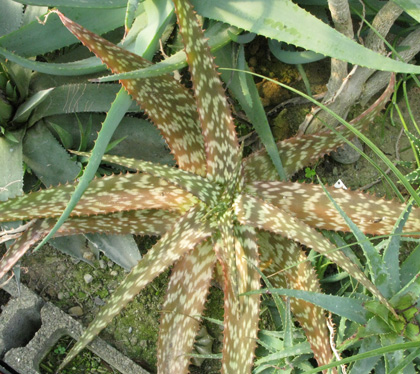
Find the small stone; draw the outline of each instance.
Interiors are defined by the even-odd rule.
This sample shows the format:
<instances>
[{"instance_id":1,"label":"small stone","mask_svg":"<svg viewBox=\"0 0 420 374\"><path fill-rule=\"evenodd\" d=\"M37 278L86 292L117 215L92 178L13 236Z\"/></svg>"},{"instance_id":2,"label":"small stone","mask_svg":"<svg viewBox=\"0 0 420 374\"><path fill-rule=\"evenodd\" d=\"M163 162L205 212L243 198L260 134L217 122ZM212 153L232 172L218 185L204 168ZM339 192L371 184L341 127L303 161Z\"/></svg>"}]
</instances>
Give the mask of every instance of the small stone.
<instances>
[{"instance_id":1,"label":"small stone","mask_svg":"<svg viewBox=\"0 0 420 374\"><path fill-rule=\"evenodd\" d=\"M89 261L93 262L95 260L95 256L94 253L88 250L83 253L83 258Z\"/></svg>"},{"instance_id":2,"label":"small stone","mask_svg":"<svg viewBox=\"0 0 420 374\"><path fill-rule=\"evenodd\" d=\"M105 304L105 303L100 297L96 296L94 299L94 304L100 306L106 305Z\"/></svg>"},{"instance_id":3,"label":"small stone","mask_svg":"<svg viewBox=\"0 0 420 374\"><path fill-rule=\"evenodd\" d=\"M100 259L102 260L99 260L99 265L101 269L106 269L107 266L104 260Z\"/></svg>"},{"instance_id":4,"label":"small stone","mask_svg":"<svg viewBox=\"0 0 420 374\"><path fill-rule=\"evenodd\" d=\"M107 264L109 268L112 268L114 264L112 261L108 261L108 263Z\"/></svg>"},{"instance_id":5,"label":"small stone","mask_svg":"<svg viewBox=\"0 0 420 374\"><path fill-rule=\"evenodd\" d=\"M69 309L68 312L71 316L78 317L82 316L83 314L83 310L80 306L76 306Z\"/></svg>"},{"instance_id":6,"label":"small stone","mask_svg":"<svg viewBox=\"0 0 420 374\"><path fill-rule=\"evenodd\" d=\"M113 271L112 270L110 274L113 276L117 276L118 274L118 272L114 270Z\"/></svg>"},{"instance_id":7,"label":"small stone","mask_svg":"<svg viewBox=\"0 0 420 374\"><path fill-rule=\"evenodd\" d=\"M331 156L335 161L340 163L343 164L351 164L356 162L361 157L360 153L359 153L346 143L335 151L331 152ZM354 138L350 141L355 145L361 150L363 150L363 146L358 138Z\"/></svg>"},{"instance_id":8,"label":"small stone","mask_svg":"<svg viewBox=\"0 0 420 374\"><path fill-rule=\"evenodd\" d=\"M84 277L84 279L85 283L89 284L90 283L93 281L93 276L89 274L85 274Z\"/></svg>"},{"instance_id":9,"label":"small stone","mask_svg":"<svg viewBox=\"0 0 420 374\"><path fill-rule=\"evenodd\" d=\"M133 328L131 327L128 328L128 333L131 334L133 332Z\"/></svg>"},{"instance_id":10,"label":"small stone","mask_svg":"<svg viewBox=\"0 0 420 374\"><path fill-rule=\"evenodd\" d=\"M59 292L57 295L58 300L62 300L66 297L65 296L64 292Z\"/></svg>"}]
</instances>

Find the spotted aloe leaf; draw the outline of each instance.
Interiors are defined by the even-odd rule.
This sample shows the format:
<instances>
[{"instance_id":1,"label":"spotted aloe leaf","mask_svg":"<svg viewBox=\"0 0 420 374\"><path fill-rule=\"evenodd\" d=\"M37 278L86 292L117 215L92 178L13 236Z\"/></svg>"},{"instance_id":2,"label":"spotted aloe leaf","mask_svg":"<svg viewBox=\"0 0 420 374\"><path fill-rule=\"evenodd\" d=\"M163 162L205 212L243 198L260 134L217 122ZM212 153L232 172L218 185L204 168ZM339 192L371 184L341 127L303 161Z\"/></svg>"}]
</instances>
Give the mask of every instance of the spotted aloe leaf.
<instances>
[{"instance_id":1,"label":"spotted aloe leaf","mask_svg":"<svg viewBox=\"0 0 420 374\"><path fill-rule=\"evenodd\" d=\"M162 238L132 270L125 280L117 289L108 301L107 305L98 314L95 319L60 366L62 368L96 336L124 307L129 302L153 279L169 267L175 261L198 244L211 235L211 230L208 224L203 219L205 212L201 205L193 208L180 218Z\"/></svg>"},{"instance_id":2,"label":"spotted aloe leaf","mask_svg":"<svg viewBox=\"0 0 420 374\"><path fill-rule=\"evenodd\" d=\"M290 177L305 166L312 164L324 155L333 151L343 143L342 139L329 129L322 132L314 134L308 134L297 136L278 142L277 145L285 172ZM270 159L265 149L251 154L245 161L245 168L247 179L252 180L278 180L279 176ZM362 131L367 128L372 121L384 107L392 94L395 82L395 75L393 75L387 88L379 98L365 111L349 122L354 128ZM342 136L349 137L353 136L351 131L343 125L336 129Z\"/></svg>"},{"instance_id":3,"label":"spotted aloe leaf","mask_svg":"<svg viewBox=\"0 0 420 374\"><path fill-rule=\"evenodd\" d=\"M146 112L154 124L158 127L172 151L179 166L201 175L205 175L205 160L204 145L199 126L197 125L198 117L194 100L187 90L169 75L147 78L141 80L120 80L121 83ZM149 61L133 53L127 51L90 32L68 19L62 13L57 12L64 25L84 44L94 53L115 73L121 73L146 67L152 64Z\"/></svg>"},{"instance_id":4,"label":"spotted aloe leaf","mask_svg":"<svg viewBox=\"0 0 420 374\"><path fill-rule=\"evenodd\" d=\"M216 71L209 47L204 38L203 32L197 22L193 22L194 16L191 4L186 1L174 0L180 29L184 44L197 102L197 109L199 114L206 146L208 177L219 183L223 183L230 179L239 162L239 147L233 122L221 82Z\"/></svg>"},{"instance_id":5,"label":"spotted aloe leaf","mask_svg":"<svg viewBox=\"0 0 420 374\"><path fill-rule=\"evenodd\" d=\"M273 287L278 288L284 288L299 289L316 292L322 292L320 287L315 271L309 264L303 251L300 249L298 244L279 235L273 235L265 231L261 231L258 236L258 241L261 247L263 245L266 249L261 256L261 261L265 264L264 273L270 276L270 281ZM313 352L320 365L328 364L331 361L332 355L329 345L328 332L325 322L324 310L308 302L291 298L290 303L291 310L296 318L303 327L307 336Z\"/></svg>"},{"instance_id":6,"label":"spotted aloe leaf","mask_svg":"<svg viewBox=\"0 0 420 374\"><path fill-rule=\"evenodd\" d=\"M250 195L241 195L235 203L235 211L238 217L240 223L250 225L279 234L289 239L295 240L304 245L309 246L321 254L322 254L340 266L362 284L396 315L396 313L392 307L373 284L369 281L361 270L355 265L340 251L336 251L333 245L324 237L318 232L290 215L281 209Z\"/></svg>"},{"instance_id":7,"label":"spotted aloe leaf","mask_svg":"<svg viewBox=\"0 0 420 374\"><path fill-rule=\"evenodd\" d=\"M79 203L69 220L60 228L59 235L105 231L125 233L130 232L158 234L163 236L132 271L96 318L63 364L64 365L99 333L147 283L175 262L163 311L159 341L158 370L163 373L184 373L188 371L189 358L216 260L221 265L223 287L225 294L224 341L222 365L222 373L250 373L258 328L259 296L241 295L260 287L258 271L260 252L265 275L287 268L277 279L278 285L293 287L309 291L319 290L314 271L306 263L291 267L304 258L296 242L312 247L340 265L392 310L387 301L357 267L318 232L314 228L324 227L340 231L343 226L332 213L323 215L323 199L317 187L274 181L273 168L262 152L242 162L237 138L223 91L205 40L188 1L175 0L180 30L185 44L196 99L169 75L151 77L137 80L128 79L120 81L162 132L178 163L179 170L125 159L107 158L112 162L142 170L144 174L123 174L95 180ZM6 220L28 219L34 217L47 219L36 221L48 226L60 213L72 190L68 185L32 194L0 205L0 216ZM63 23L116 73L134 70L151 64L135 55L115 46L81 27L58 13ZM288 173L292 174L305 163L310 162L330 151L342 141L333 133L325 132L311 137L295 137L293 141L279 144L279 150L286 159ZM322 309L311 304L292 301L292 308L303 327L319 364L329 363L331 356ZM368 196L347 197L341 192L335 198L344 203L343 208L357 215L366 203L378 212L364 215L366 221L380 221L364 226L365 230L386 231L392 215L383 215L381 203ZM376 105L355 122L355 126L363 127L390 95L391 87ZM23 253L38 237L32 233L27 238L30 244L19 238L17 243ZM415 209L413 226L418 225L419 212ZM392 212L398 211L397 203L391 203ZM343 127L340 132L347 135Z\"/></svg>"}]
</instances>

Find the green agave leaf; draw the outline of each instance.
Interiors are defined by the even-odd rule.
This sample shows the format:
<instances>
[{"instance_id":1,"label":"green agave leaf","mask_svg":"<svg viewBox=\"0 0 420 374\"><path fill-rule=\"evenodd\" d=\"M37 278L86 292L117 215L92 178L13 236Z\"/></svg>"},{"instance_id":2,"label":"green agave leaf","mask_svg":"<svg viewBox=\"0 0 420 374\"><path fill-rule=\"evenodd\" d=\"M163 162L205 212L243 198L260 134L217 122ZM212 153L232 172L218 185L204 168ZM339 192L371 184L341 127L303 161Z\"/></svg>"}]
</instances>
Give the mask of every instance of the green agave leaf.
<instances>
[{"instance_id":1,"label":"green agave leaf","mask_svg":"<svg viewBox=\"0 0 420 374\"><path fill-rule=\"evenodd\" d=\"M23 184L23 162L22 143L20 140L23 137L24 131L14 132L14 134L19 138L19 143L12 142L4 137L0 137L0 159L4 162L1 169L0 178L0 201L4 201L22 194Z\"/></svg>"},{"instance_id":2,"label":"green agave leaf","mask_svg":"<svg viewBox=\"0 0 420 374\"><path fill-rule=\"evenodd\" d=\"M384 266L387 268L390 275L389 279L387 280L389 287L391 291L391 295L395 294L401 287L401 283L400 279L401 275L400 271L399 260L401 240L401 236L404 227L406 223L412 208L413 201L411 201L401 213L398 219L395 224L394 229L390 238L388 244L384 250L383 254L383 258Z\"/></svg>"},{"instance_id":3,"label":"green agave leaf","mask_svg":"<svg viewBox=\"0 0 420 374\"><path fill-rule=\"evenodd\" d=\"M412 17L418 22L420 22L420 4L415 0L391 0L399 6L408 14Z\"/></svg>"},{"instance_id":4,"label":"green agave leaf","mask_svg":"<svg viewBox=\"0 0 420 374\"><path fill-rule=\"evenodd\" d=\"M359 228L343 210L322 183L318 177L318 181L326 195L349 227L356 238L364 253L371 271L375 284L385 297L390 297L392 294L392 288L390 283L395 281L391 276L391 270L395 276L395 272L393 270L386 266L377 250L367 238L364 234L361 228ZM392 266L397 267L397 274L398 272L398 260L397 263ZM396 279L399 279L398 274Z\"/></svg>"},{"instance_id":5,"label":"green agave leaf","mask_svg":"<svg viewBox=\"0 0 420 374\"><path fill-rule=\"evenodd\" d=\"M169 183L176 185L189 192L208 205L215 204L217 203L221 190L219 186L211 184L204 178L198 175L180 169L145 161L116 156L104 155L102 159L104 161L117 164L128 168L144 172L164 179ZM78 155L87 156L91 155L89 153L79 152L72 152Z\"/></svg>"},{"instance_id":6,"label":"green agave leaf","mask_svg":"<svg viewBox=\"0 0 420 374\"><path fill-rule=\"evenodd\" d=\"M56 249L65 254L73 257L77 259L85 262L93 266L92 261L86 259L83 255L84 254L82 249L86 247L86 238L82 235L75 235L67 237L57 237L50 240L48 243Z\"/></svg>"},{"instance_id":7,"label":"green agave leaf","mask_svg":"<svg viewBox=\"0 0 420 374\"><path fill-rule=\"evenodd\" d=\"M202 314L208 293L216 259L214 255L212 241L208 240L198 245L196 249L181 258L173 268L164 304L163 303L158 343L157 368L158 372L166 372L170 367L173 373L187 373L190 362L190 354L193 347L193 343L200 325L197 316Z\"/></svg>"},{"instance_id":8,"label":"green agave leaf","mask_svg":"<svg viewBox=\"0 0 420 374\"><path fill-rule=\"evenodd\" d=\"M325 55L357 65L380 70L419 74L420 67L389 59L364 47L340 33L295 4L291 1L259 0L245 2L241 0L214 0L200 1L194 0L193 5L198 13L206 17L218 20L255 33Z\"/></svg>"},{"instance_id":9,"label":"green agave leaf","mask_svg":"<svg viewBox=\"0 0 420 374\"><path fill-rule=\"evenodd\" d=\"M54 88L50 88L48 89L39 91L30 97L22 104L18 108L12 121L19 123L26 122L34 109L40 105L48 96Z\"/></svg>"},{"instance_id":10,"label":"green agave leaf","mask_svg":"<svg viewBox=\"0 0 420 374\"><path fill-rule=\"evenodd\" d=\"M58 19L52 19L44 25L41 24L36 20L14 32L6 35L0 38L0 46L9 51L12 51L19 56L26 57L41 55L69 45L77 41L62 25ZM124 19L125 8L113 9L83 9L83 11L77 8L64 8L67 15L76 21L88 27L98 34L102 34L115 29L123 25Z\"/></svg>"},{"instance_id":11,"label":"green agave leaf","mask_svg":"<svg viewBox=\"0 0 420 374\"><path fill-rule=\"evenodd\" d=\"M113 8L121 8L126 6L128 0L17 0L17 2L22 4L29 5L46 6L53 7L57 7L61 6L75 8L79 7L82 8L96 8L100 9Z\"/></svg>"},{"instance_id":12,"label":"green agave leaf","mask_svg":"<svg viewBox=\"0 0 420 374\"><path fill-rule=\"evenodd\" d=\"M108 112L114 99L120 89L120 85L114 84L103 85L93 84L70 84L55 87L53 92L36 108L29 122L31 125L43 118L53 115L86 112ZM134 112L138 112L138 108L133 102L127 111Z\"/></svg>"},{"instance_id":13,"label":"green agave leaf","mask_svg":"<svg viewBox=\"0 0 420 374\"><path fill-rule=\"evenodd\" d=\"M0 46L0 55L7 59L28 69L48 74L68 76L76 76L95 73L105 70L105 66L101 63L99 59L95 57L88 58L80 61L65 63L49 63L27 59Z\"/></svg>"},{"instance_id":14,"label":"green agave leaf","mask_svg":"<svg viewBox=\"0 0 420 374\"><path fill-rule=\"evenodd\" d=\"M56 185L66 183L75 179L79 174L82 166L70 159L70 155L67 152L58 142L44 125L40 123L27 131L23 141L23 159L25 162L42 182L46 186Z\"/></svg>"},{"instance_id":15,"label":"green agave leaf","mask_svg":"<svg viewBox=\"0 0 420 374\"><path fill-rule=\"evenodd\" d=\"M283 210L256 198L250 195L241 195L235 203L235 211L238 217L239 222L276 233L312 248L316 251L325 256L349 273L354 278L364 286L376 297L396 316L398 316L390 304L357 266L352 263L342 252L336 250L332 244L319 233Z\"/></svg>"},{"instance_id":16,"label":"green agave leaf","mask_svg":"<svg viewBox=\"0 0 420 374\"><path fill-rule=\"evenodd\" d=\"M278 60L287 64L302 64L314 62L324 59L325 57L324 55L316 53L312 51L289 51L282 49L282 43L276 40L271 39L267 42L271 52Z\"/></svg>"},{"instance_id":17,"label":"green agave leaf","mask_svg":"<svg viewBox=\"0 0 420 374\"><path fill-rule=\"evenodd\" d=\"M203 218L205 214L203 207L195 207L190 210L175 223L170 231L167 232L161 239L143 258L133 269L112 295L108 302L96 316L94 320L75 345L60 366L58 372L66 365L115 317L140 291L144 287L173 263L186 253L208 237L212 232Z\"/></svg>"},{"instance_id":18,"label":"green agave leaf","mask_svg":"<svg viewBox=\"0 0 420 374\"><path fill-rule=\"evenodd\" d=\"M123 268L128 271L136 265L141 259L141 255L132 235L107 235L95 233L96 234L86 234L86 238L98 249L104 253L109 259Z\"/></svg>"},{"instance_id":19,"label":"green agave leaf","mask_svg":"<svg viewBox=\"0 0 420 374\"><path fill-rule=\"evenodd\" d=\"M7 34L16 30L21 26L23 15L23 6L13 1L9 0L0 0L0 7L2 11L0 13L0 23L2 26L0 32L0 36Z\"/></svg>"},{"instance_id":20,"label":"green agave leaf","mask_svg":"<svg viewBox=\"0 0 420 374\"><path fill-rule=\"evenodd\" d=\"M307 301L313 304L317 305L326 310L328 310L336 314L361 324L365 324L367 321L367 313L363 306L363 302L357 299L347 298L308 291L288 289L267 288L265 289L257 290L246 293L247 294L258 294L266 292L275 293L281 295L293 297Z\"/></svg>"},{"instance_id":21,"label":"green agave leaf","mask_svg":"<svg viewBox=\"0 0 420 374\"><path fill-rule=\"evenodd\" d=\"M269 363L274 364L279 360L285 358L293 356L297 356L305 354L309 354L312 353L311 348L308 342L303 342L295 345L291 347L284 348L280 351L267 355L260 359L256 360L255 366L259 366L265 363Z\"/></svg>"},{"instance_id":22,"label":"green agave leaf","mask_svg":"<svg viewBox=\"0 0 420 374\"><path fill-rule=\"evenodd\" d=\"M188 1L174 0L181 35L183 39L192 81L206 149L207 171L207 178L221 184L232 179L240 159L239 146L236 135L235 128L225 94L214 64L210 51L192 8Z\"/></svg>"},{"instance_id":23,"label":"green agave leaf","mask_svg":"<svg viewBox=\"0 0 420 374\"><path fill-rule=\"evenodd\" d=\"M400 343L394 344L379 348L370 350L370 351L359 354L337 361L333 363L309 370L304 374L312 374L320 372L336 366L342 365L372 357L380 356L387 353L396 351L403 350L420 347L420 342L410 342L406 343Z\"/></svg>"},{"instance_id":24,"label":"green agave leaf","mask_svg":"<svg viewBox=\"0 0 420 374\"><path fill-rule=\"evenodd\" d=\"M401 285L404 286L408 284L408 282L420 272L420 245L418 245L410 254L404 262L402 263L400 271L401 279Z\"/></svg>"},{"instance_id":25,"label":"green agave leaf","mask_svg":"<svg viewBox=\"0 0 420 374\"><path fill-rule=\"evenodd\" d=\"M354 364L349 374L369 373L376 365L380 359L380 356L374 356L369 358L357 360ZM381 347L381 344L378 336L370 336L372 337L367 337L363 339L361 345L359 349L359 354L365 353Z\"/></svg>"}]
</instances>

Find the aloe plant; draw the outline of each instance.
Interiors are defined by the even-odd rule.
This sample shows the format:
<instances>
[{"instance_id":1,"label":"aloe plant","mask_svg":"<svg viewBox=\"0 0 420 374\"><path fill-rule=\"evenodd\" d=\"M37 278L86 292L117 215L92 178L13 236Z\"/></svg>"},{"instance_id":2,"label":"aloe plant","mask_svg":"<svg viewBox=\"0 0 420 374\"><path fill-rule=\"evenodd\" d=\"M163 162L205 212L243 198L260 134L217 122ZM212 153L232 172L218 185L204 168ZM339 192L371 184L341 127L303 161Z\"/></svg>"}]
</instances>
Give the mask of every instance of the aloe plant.
<instances>
[{"instance_id":1,"label":"aloe plant","mask_svg":"<svg viewBox=\"0 0 420 374\"><path fill-rule=\"evenodd\" d=\"M176 160L178 168L116 156L105 156L103 160L143 172L114 175L94 180L71 213L69 218L57 231L56 236L103 232L122 234L130 233L160 235L160 240L135 267L111 297L63 363L63 367L104 328L138 292L169 266L174 265L162 314L158 350L158 371L164 373L182 373L188 371L189 357L216 264L221 267L224 292L224 336L222 370L226 373L247 373L251 371L258 327L260 296L242 294L260 288L259 268L271 276L273 286L315 291L321 291L315 273L308 263L299 243L312 248L336 263L363 285L395 315L394 309L358 267L315 229L349 230L345 222L330 203L320 186L281 181L266 151L262 150L244 159L224 92L202 31L188 1L174 0L194 90L194 96L170 75L121 80L122 84L162 133ZM74 189L73 185L64 185L10 200L0 205L1 221L31 220L2 259L0 267L1 278L32 245L47 235L59 217ZM331 189L330 193L365 233L384 234L389 232L403 208L400 204L371 197L357 192ZM341 138L328 130L317 134L297 137L276 143L288 177L341 144ZM114 45L55 11L68 29L116 74L150 66L143 58ZM328 364L332 357L323 309L312 304L291 299L291 309L305 331L315 357L320 365ZM351 122L355 128L363 129L382 108L391 95L393 84L392 80L386 91L367 111ZM419 224L419 210L415 208L404 229L414 232ZM350 133L345 126L338 131L345 136Z\"/></svg>"}]
</instances>

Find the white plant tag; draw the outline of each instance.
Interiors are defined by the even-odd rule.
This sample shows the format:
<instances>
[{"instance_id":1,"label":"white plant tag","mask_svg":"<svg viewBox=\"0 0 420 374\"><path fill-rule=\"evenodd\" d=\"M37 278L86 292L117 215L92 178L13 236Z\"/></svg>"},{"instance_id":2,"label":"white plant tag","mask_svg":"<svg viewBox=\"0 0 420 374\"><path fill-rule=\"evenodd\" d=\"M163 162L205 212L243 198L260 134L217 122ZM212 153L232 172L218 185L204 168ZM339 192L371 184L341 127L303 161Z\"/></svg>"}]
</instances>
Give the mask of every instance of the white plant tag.
<instances>
[{"instance_id":1,"label":"white plant tag","mask_svg":"<svg viewBox=\"0 0 420 374\"><path fill-rule=\"evenodd\" d=\"M347 188L344 183L343 183L341 179L340 179L334 184L334 188L347 190Z\"/></svg>"}]
</instances>

